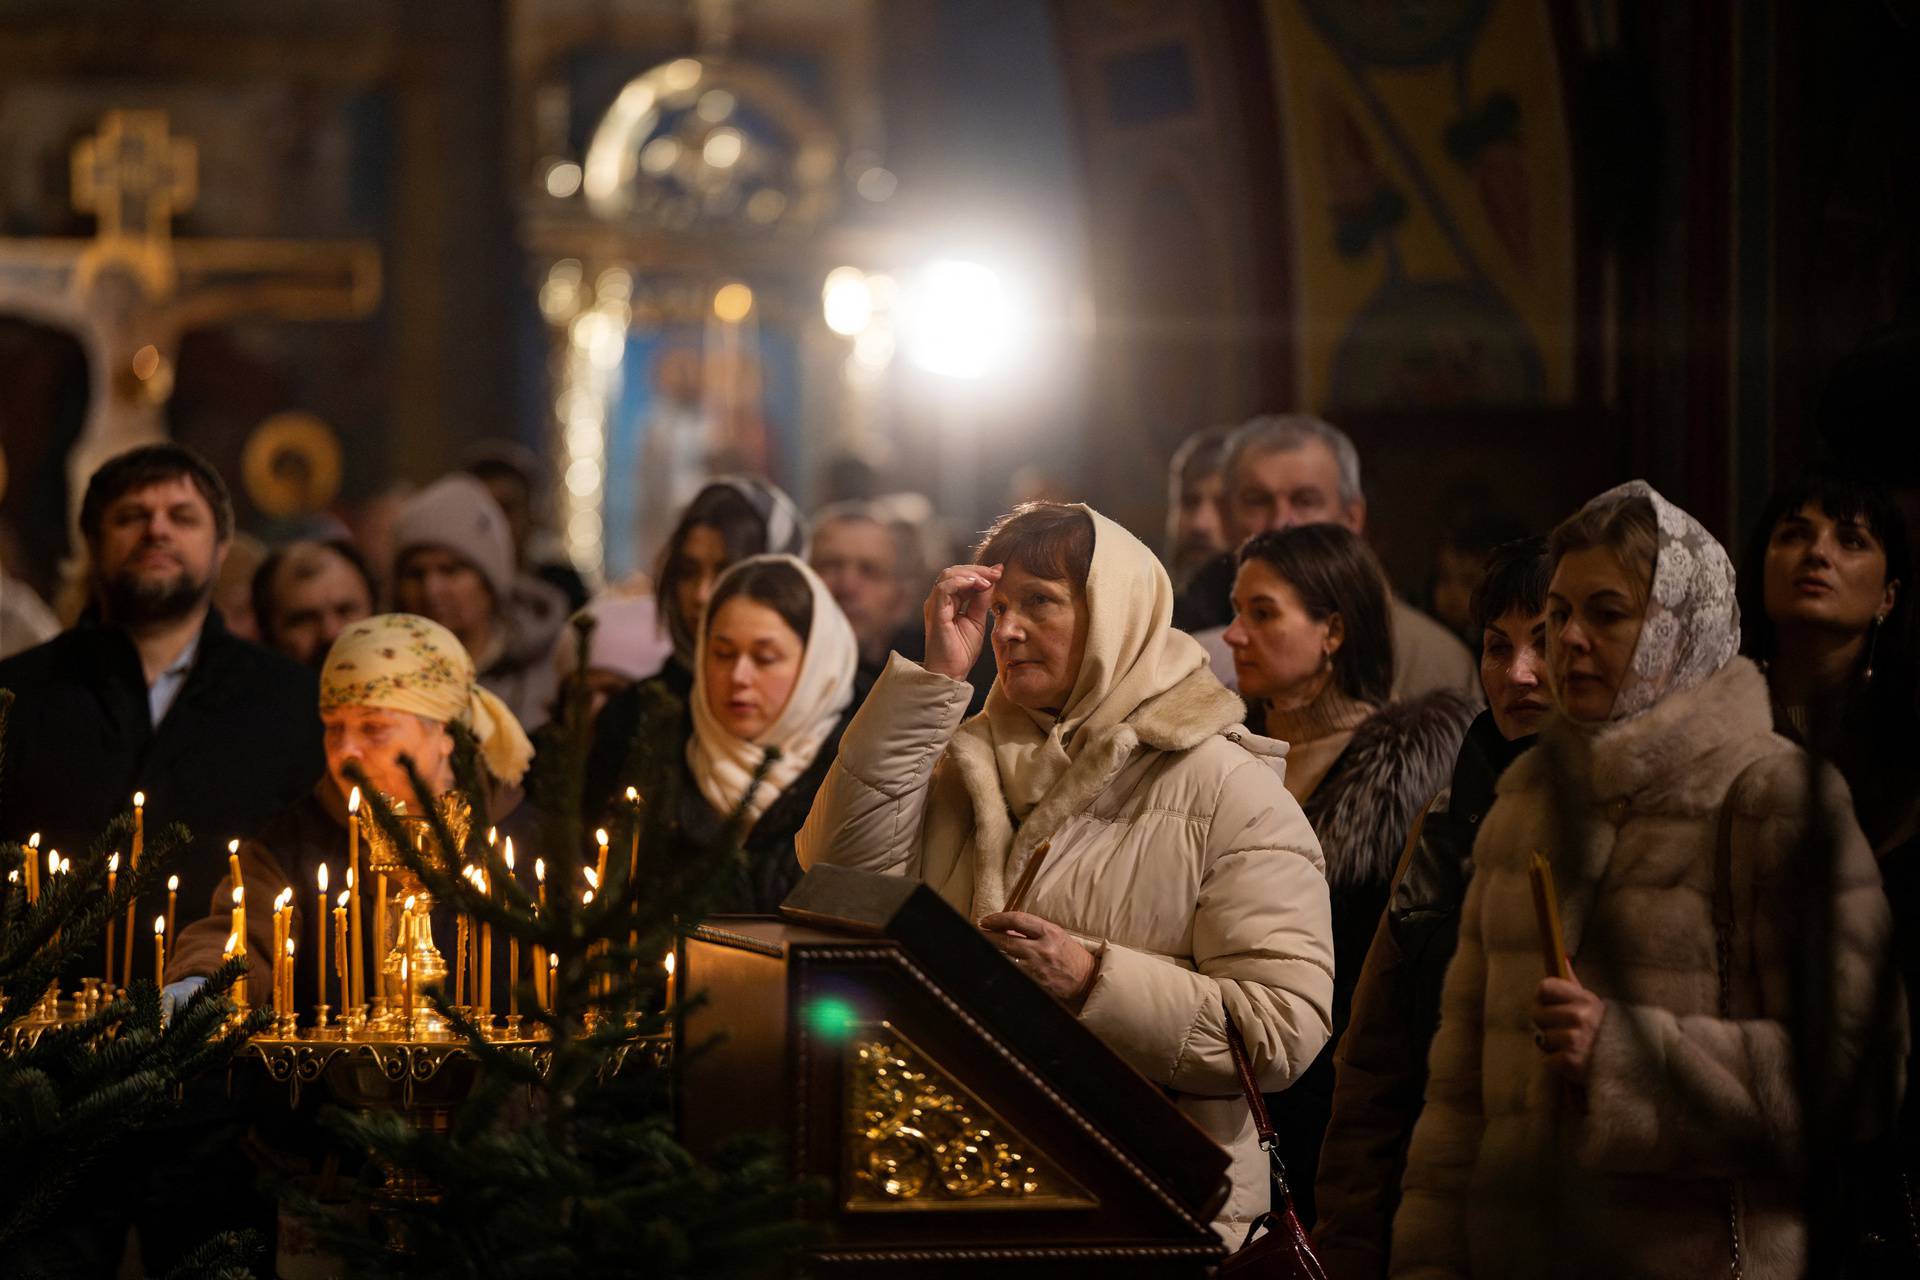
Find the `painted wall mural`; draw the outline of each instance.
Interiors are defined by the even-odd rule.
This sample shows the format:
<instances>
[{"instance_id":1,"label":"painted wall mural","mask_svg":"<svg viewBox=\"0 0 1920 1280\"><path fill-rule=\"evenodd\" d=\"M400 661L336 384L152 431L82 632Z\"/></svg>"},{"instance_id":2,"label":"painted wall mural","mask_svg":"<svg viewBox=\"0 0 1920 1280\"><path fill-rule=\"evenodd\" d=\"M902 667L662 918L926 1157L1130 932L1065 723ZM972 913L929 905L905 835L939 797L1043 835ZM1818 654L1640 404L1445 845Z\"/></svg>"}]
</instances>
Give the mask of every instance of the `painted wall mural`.
<instances>
[{"instance_id":1,"label":"painted wall mural","mask_svg":"<svg viewBox=\"0 0 1920 1280\"><path fill-rule=\"evenodd\" d=\"M1335 0L1268 0L1267 13L1279 103L1280 137L1293 202L1297 383L1304 406L1327 411L1566 404L1573 396L1575 332L1574 205L1559 57L1549 10L1522 0L1387 0L1361 5Z\"/></svg>"}]
</instances>

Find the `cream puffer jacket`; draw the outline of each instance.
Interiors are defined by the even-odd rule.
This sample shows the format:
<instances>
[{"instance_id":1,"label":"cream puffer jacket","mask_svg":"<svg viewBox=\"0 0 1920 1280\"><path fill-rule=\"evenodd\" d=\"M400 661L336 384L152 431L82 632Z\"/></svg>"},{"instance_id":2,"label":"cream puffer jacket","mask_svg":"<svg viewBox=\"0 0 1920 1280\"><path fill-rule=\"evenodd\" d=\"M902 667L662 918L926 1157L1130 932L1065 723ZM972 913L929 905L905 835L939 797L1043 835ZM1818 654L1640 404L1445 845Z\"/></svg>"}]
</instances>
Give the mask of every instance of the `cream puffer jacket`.
<instances>
[{"instance_id":1,"label":"cream puffer jacket","mask_svg":"<svg viewBox=\"0 0 1920 1280\"><path fill-rule=\"evenodd\" d=\"M1800 1277L1807 1262L1798 1177L1804 1142L1793 1039L1799 960L1811 954L1806 928L1822 914L1808 883L1809 822L1816 802L1833 821L1833 974L1813 1023L1828 1019L1818 1050L1838 1079L1853 1081L1840 1114L1824 1116L1829 1138L1885 1126L1898 1093L1906 1027L1897 984L1885 982L1890 920L1875 864L1838 775L1823 767L1816 793L1805 754L1773 731L1766 682L1752 663L1737 657L1700 685L1587 738L1558 723L1504 774L1474 847L1474 867L1432 1050L1425 1108L1414 1132L1393 1232L1393 1277L1708 1277L1733 1275L1734 1221L1747 1280ZM1606 1002L1584 1090L1551 1078L1532 1039L1531 1005L1544 969L1527 865L1533 850L1553 851L1566 941L1579 980ZM1723 804L1731 807L1731 1018L1721 1018L1713 883ZM1566 849L1556 842L1554 746L1593 790L1586 838Z\"/></svg>"},{"instance_id":2,"label":"cream puffer jacket","mask_svg":"<svg viewBox=\"0 0 1920 1280\"><path fill-rule=\"evenodd\" d=\"M1044 840L1051 846L1022 908L1062 926L1102 957L1080 1017L1116 1052L1151 1080L1176 1092L1179 1107L1232 1155L1232 1191L1214 1226L1234 1246L1269 1203L1269 1178L1225 1039L1223 1012L1231 1010L1265 1090L1282 1090L1311 1063L1329 1037L1333 965L1329 901L1320 845L1282 781L1285 747L1243 729L1243 705L1202 667L1090 743L1015 833L1006 867L980 868L975 831L1010 821L981 717L961 725L971 688L895 655L851 724L795 847L803 866L824 863L919 877L972 919L1000 908L1031 851Z\"/></svg>"}]
</instances>

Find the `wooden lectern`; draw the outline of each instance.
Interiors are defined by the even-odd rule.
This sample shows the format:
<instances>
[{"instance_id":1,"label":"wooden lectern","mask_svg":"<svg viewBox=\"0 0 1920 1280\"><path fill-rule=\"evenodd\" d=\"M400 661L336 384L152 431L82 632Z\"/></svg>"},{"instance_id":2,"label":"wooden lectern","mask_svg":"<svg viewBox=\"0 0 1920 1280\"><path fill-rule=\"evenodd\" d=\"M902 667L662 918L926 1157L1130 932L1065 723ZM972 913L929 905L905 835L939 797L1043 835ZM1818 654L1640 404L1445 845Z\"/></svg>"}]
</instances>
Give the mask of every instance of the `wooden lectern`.
<instances>
[{"instance_id":1,"label":"wooden lectern","mask_svg":"<svg viewBox=\"0 0 1920 1280\"><path fill-rule=\"evenodd\" d=\"M824 866L813 869L782 906L782 917L714 917L684 939L679 972L685 991L705 996L685 1017L680 1043L693 1047L680 1090L684 1139L699 1154L740 1132L777 1132L787 1145L796 1171L831 1188L814 1209L830 1236L794 1260L796 1275L1201 1277L1226 1251L1208 1224L1226 1195L1228 1156L1151 1084L1020 972L931 890L910 880Z\"/></svg>"}]
</instances>

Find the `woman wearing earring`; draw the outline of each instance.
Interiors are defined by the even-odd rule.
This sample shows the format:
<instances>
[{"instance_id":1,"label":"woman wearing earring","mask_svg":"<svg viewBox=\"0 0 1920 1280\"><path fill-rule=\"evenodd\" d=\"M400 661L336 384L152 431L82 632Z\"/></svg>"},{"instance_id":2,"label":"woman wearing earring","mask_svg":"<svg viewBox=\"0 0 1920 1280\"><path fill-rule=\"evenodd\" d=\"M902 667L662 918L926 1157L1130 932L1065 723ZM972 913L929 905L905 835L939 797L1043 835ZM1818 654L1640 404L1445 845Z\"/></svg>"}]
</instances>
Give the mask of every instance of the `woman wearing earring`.
<instances>
[{"instance_id":1,"label":"woman wearing earring","mask_svg":"<svg viewBox=\"0 0 1920 1280\"><path fill-rule=\"evenodd\" d=\"M1286 1092L1267 1098L1302 1221L1311 1228L1317 1215L1314 1188L1322 1140L1332 1112L1335 1050L1344 1030L1361 968L1386 902L1391 879L1416 816L1444 785L1474 710L1463 697L1447 690L1400 702L1392 702L1393 652L1385 573L1362 539L1341 525L1313 524L1257 535L1241 547L1232 596L1235 616L1223 637L1231 649L1240 693L1249 701L1251 729L1288 743L1285 780L1323 845L1331 903L1334 945L1333 1037L1307 1072Z\"/></svg>"},{"instance_id":2,"label":"woman wearing earring","mask_svg":"<svg viewBox=\"0 0 1920 1280\"><path fill-rule=\"evenodd\" d=\"M1920 986L1920 753L1920 708L1916 707L1911 548L1901 512L1882 488L1866 482L1815 474L1778 491L1758 520L1748 545L1741 575L1743 651L1765 669L1773 699L1776 730L1836 765L1848 782L1857 818L1878 859L1894 923L1894 952L1914 1014ZM1848 1200L1857 1206L1862 1274L1920 1275L1920 1072L1910 1056L1905 1106L1892 1149L1863 1153Z\"/></svg>"}]
</instances>

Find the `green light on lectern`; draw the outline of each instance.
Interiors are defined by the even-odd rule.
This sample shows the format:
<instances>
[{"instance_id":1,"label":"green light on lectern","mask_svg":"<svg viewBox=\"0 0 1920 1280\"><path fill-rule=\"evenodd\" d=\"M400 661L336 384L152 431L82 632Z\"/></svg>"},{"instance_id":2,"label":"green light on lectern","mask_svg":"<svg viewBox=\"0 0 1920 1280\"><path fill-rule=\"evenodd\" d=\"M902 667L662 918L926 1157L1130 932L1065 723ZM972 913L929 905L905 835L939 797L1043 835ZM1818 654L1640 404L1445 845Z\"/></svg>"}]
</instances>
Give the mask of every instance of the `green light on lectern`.
<instances>
[{"instance_id":1,"label":"green light on lectern","mask_svg":"<svg viewBox=\"0 0 1920 1280\"><path fill-rule=\"evenodd\" d=\"M802 1020L815 1036L831 1040L844 1040L852 1035L859 1021L857 1010L851 1002L839 997L823 996L813 1000L802 1010Z\"/></svg>"}]
</instances>

